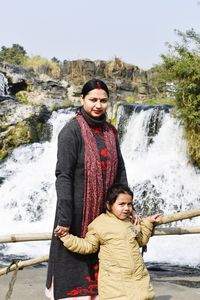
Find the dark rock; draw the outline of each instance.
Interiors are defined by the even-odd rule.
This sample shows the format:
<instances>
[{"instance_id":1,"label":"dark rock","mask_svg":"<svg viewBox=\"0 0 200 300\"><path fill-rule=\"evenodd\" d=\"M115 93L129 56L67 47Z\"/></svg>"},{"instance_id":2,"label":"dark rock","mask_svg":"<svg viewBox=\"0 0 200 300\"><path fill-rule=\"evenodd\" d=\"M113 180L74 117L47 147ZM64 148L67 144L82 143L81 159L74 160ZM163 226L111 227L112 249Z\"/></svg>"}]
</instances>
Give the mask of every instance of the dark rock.
<instances>
[{"instance_id":1,"label":"dark rock","mask_svg":"<svg viewBox=\"0 0 200 300\"><path fill-rule=\"evenodd\" d=\"M94 77L104 80L108 85L110 92L110 97L112 109L117 100L122 102L129 98L133 98L142 101L147 98L155 96L153 89L149 83L151 81L152 71L145 71L136 66L124 62L117 58L113 60L107 61L100 60L92 61L88 59L82 60L64 61L62 65L60 62L57 66L60 72L56 79L51 77L51 71L48 64L42 66L36 72L32 69L0 62L1 85L0 102L0 137L2 141L0 148L0 159L4 158L13 149L21 144L49 140L51 133L51 127L47 122L53 110L64 108L71 106L79 106L82 86L86 81ZM112 110L108 115L112 117Z\"/></svg>"}]
</instances>

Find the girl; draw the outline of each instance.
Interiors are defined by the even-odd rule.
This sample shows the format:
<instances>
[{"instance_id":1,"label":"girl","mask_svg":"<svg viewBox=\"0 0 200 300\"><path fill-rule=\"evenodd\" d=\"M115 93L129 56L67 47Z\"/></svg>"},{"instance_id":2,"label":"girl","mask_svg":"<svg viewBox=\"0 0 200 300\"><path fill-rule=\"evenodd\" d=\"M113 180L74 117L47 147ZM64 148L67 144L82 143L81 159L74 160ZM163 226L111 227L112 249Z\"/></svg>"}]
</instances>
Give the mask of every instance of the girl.
<instances>
[{"instance_id":1,"label":"girl","mask_svg":"<svg viewBox=\"0 0 200 300\"><path fill-rule=\"evenodd\" d=\"M154 294L150 279L149 274L146 268L139 248L146 245L152 233L153 223L157 222L161 220L160 214L156 214L148 217L142 220L139 225L134 225L131 220L133 194L129 187L121 185L114 185L108 192L106 204L106 212L97 217L88 227L88 230L85 238L79 238L70 234L67 235L61 239L65 247L71 251L83 254L94 253L99 250L99 271L98 288L100 300L107 300L111 299L124 300L149 300L154 298Z\"/></svg>"}]
</instances>

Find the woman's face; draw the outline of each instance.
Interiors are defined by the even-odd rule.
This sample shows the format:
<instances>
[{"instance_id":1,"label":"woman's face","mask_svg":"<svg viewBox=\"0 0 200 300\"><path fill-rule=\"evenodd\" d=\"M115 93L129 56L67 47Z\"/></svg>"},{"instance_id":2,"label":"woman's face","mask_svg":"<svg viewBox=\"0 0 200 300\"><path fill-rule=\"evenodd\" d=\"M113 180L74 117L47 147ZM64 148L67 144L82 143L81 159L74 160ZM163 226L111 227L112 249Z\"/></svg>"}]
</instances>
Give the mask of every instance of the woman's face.
<instances>
[{"instance_id":1,"label":"woman's face","mask_svg":"<svg viewBox=\"0 0 200 300\"><path fill-rule=\"evenodd\" d=\"M108 96L106 92L102 89L93 89L95 90L91 90L84 98L82 96L81 100L81 104L82 104L84 109L90 116L95 117L99 117L106 113L108 106Z\"/></svg>"}]
</instances>

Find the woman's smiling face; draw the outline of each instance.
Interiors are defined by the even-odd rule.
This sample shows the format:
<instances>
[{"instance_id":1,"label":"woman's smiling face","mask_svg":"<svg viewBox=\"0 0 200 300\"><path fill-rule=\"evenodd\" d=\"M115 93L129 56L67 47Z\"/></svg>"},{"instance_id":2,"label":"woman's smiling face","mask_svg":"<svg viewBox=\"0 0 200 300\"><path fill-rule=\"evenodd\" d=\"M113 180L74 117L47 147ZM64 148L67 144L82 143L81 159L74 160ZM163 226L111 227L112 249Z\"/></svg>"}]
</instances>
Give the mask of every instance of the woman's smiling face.
<instances>
[{"instance_id":1,"label":"woman's smiling face","mask_svg":"<svg viewBox=\"0 0 200 300\"><path fill-rule=\"evenodd\" d=\"M106 113L108 106L108 96L106 92L102 89L93 89L83 98L82 96L81 100L81 104L82 104L84 109L90 116L95 117L99 117Z\"/></svg>"}]
</instances>

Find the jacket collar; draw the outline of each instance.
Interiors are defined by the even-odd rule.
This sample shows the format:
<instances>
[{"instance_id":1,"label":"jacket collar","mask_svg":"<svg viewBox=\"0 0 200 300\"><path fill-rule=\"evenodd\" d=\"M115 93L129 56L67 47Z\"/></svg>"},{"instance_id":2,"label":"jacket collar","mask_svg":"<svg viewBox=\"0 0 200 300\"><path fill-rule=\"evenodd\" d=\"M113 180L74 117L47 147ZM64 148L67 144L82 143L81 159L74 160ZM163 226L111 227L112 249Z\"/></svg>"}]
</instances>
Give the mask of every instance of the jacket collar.
<instances>
[{"instance_id":1,"label":"jacket collar","mask_svg":"<svg viewBox=\"0 0 200 300\"><path fill-rule=\"evenodd\" d=\"M106 215L107 215L112 218L118 221L125 222L130 222L130 220L131 219L127 218L124 220L122 220L118 218L111 212L107 210L106 211Z\"/></svg>"}]
</instances>

